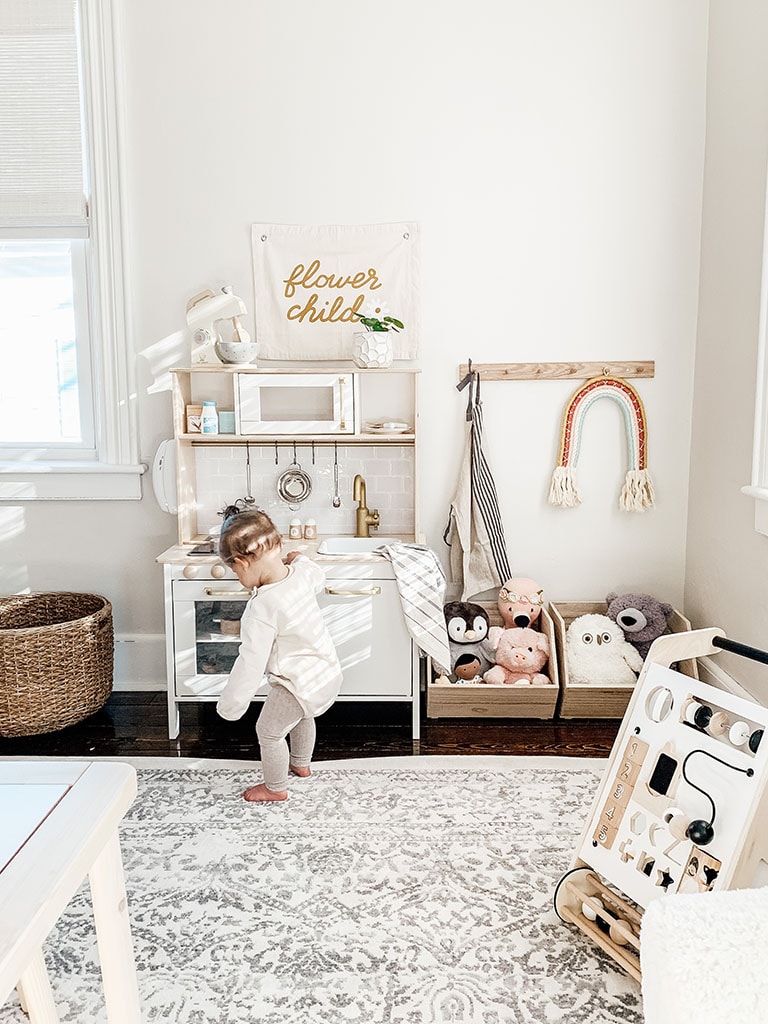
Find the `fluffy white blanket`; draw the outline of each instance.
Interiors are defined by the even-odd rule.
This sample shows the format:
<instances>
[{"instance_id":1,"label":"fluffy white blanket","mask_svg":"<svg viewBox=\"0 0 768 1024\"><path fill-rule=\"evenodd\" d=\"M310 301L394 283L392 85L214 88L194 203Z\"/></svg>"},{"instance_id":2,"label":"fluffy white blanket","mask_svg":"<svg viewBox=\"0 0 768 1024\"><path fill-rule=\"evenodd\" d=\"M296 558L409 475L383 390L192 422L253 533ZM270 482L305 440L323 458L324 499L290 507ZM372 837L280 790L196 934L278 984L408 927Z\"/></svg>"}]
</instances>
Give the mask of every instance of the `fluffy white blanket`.
<instances>
[{"instance_id":1,"label":"fluffy white blanket","mask_svg":"<svg viewBox=\"0 0 768 1024\"><path fill-rule=\"evenodd\" d=\"M768 947L768 888L696 894L683 894L653 902L644 913L640 937L643 1004L646 1024L742 1024L768 1020L768 973L765 969L765 952Z\"/></svg>"}]
</instances>

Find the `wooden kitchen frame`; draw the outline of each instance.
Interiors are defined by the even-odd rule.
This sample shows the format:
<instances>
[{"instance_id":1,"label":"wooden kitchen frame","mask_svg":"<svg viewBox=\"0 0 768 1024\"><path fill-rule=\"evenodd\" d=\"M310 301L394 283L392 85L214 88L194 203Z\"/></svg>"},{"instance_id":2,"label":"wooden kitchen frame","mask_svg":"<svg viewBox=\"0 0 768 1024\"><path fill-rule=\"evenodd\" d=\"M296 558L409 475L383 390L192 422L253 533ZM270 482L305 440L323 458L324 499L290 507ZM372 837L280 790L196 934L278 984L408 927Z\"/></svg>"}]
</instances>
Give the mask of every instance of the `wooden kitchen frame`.
<instances>
[{"instance_id":1,"label":"wooden kitchen frame","mask_svg":"<svg viewBox=\"0 0 768 1024\"><path fill-rule=\"evenodd\" d=\"M181 707L189 702L217 700L239 649L238 603L244 606L249 595L215 553L191 555L192 548L209 538L198 526L197 505L196 449L203 446L362 446L375 447L400 446L413 451L413 535L398 538L410 542L421 538L418 516L418 368L409 364L379 369L357 369L349 366L322 366L323 376L339 373L352 382L355 397L354 432L326 434L238 434L237 383L244 375L318 375L318 368L289 366L269 369L248 365L201 364L171 369L178 520L178 543L157 557L164 574L168 716L170 739L179 736ZM420 653L407 632L391 561L372 554L327 555L316 552L324 537L296 542L284 538L286 552L297 546L324 567L328 584L319 599L342 664L344 679L339 701L399 701L411 704L413 739L420 735ZM202 434L187 431L186 408L204 401L215 401L220 410L235 409L235 433ZM388 432L378 426L378 421L406 422L411 429ZM264 700L266 687L254 699Z\"/></svg>"},{"instance_id":2,"label":"wooden kitchen frame","mask_svg":"<svg viewBox=\"0 0 768 1024\"><path fill-rule=\"evenodd\" d=\"M187 432L186 413L187 405L198 404L203 398L216 401L219 409L235 408L237 375L293 375L318 374L317 368L297 367L264 368L248 365L198 364L191 367L171 369L179 544L198 544L208 536L199 530L197 521L195 449L202 446L289 445L297 442L319 446L348 445L384 446L395 445L413 448L414 457L414 538L420 535L418 516L418 377L420 370L412 365L360 370L341 365L324 367L323 374L343 374L352 380L355 393L355 430L351 433L314 434L257 434L223 433L213 434L191 433ZM391 420L393 412L411 425L412 431L391 433L366 430L366 423L386 416Z\"/></svg>"}]
</instances>

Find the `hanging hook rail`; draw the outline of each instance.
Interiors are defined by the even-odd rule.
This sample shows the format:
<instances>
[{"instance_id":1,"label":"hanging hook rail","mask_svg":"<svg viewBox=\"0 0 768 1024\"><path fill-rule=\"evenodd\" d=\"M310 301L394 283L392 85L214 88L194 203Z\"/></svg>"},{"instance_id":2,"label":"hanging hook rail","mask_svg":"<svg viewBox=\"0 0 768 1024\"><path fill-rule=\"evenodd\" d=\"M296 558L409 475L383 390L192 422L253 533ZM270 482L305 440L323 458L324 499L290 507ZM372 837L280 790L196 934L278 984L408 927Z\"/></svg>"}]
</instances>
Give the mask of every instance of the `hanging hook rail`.
<instances>
[{"instance_id":1,"label":"hanging hook rail","mask_svg":"<svg viewBox=\"0 0 768 1024\"><path fill-rule=\"evenodd\" d=\"M588 379L592 377L607 376L626 378L653 378L655 374L655 361L547 362L473 364L470 359L467 364L460 364L458 390L466 386L473 374L482 374L483 381L561 379Z\"/></svg>"}]
</instances>

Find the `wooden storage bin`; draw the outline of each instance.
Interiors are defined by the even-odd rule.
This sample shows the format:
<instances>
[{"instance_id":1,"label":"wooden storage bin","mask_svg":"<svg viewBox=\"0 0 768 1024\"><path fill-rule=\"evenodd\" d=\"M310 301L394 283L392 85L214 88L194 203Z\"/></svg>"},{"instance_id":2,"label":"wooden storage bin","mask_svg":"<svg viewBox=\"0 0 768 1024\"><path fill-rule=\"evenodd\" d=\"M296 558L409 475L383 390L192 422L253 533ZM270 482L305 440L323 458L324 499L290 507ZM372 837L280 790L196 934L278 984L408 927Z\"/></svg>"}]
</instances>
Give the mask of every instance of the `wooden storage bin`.
<instances>
[{"instance_id":1,"label":"wooden storage bin","mask_svg":"<svg viewBox=\"0 0 768 1024\"><path fill-rule=\"evenodd\" d=\"M552 684L518 685L465 684L438 684L432 681L432 671L428 676L426 699L427 718L444 718L498 717L550 719L554 717L559 694L558 659L556 655L555 634L552 619L543 607L537 627L548 637L550 649L550 660L544 670L551 680ZM475 602L487 611L492 626L497 625L504 626L496 602Z\"/></svg>"},{"instance_id":2,"label":"wooden storage bin","mask_svg":"<svg viewBox=\"0 0 768 1024\"><path fill-rule=\"evenodd\" d=\"M563 718L594 718L619 719L623 717L634 689L634 684L612 686L570 683L565 656L565 638L567 628L574 619L585 614L606 614L608 604L604 601L593 602L566 602L550 603L549 610L554 627L561 695L557 715ZM690 621L674 608L668 622L671 632L685 632L691 629ZM678 671L698 680L698 670L695 658L678 663Z\"/></svg>"}]
</instances>

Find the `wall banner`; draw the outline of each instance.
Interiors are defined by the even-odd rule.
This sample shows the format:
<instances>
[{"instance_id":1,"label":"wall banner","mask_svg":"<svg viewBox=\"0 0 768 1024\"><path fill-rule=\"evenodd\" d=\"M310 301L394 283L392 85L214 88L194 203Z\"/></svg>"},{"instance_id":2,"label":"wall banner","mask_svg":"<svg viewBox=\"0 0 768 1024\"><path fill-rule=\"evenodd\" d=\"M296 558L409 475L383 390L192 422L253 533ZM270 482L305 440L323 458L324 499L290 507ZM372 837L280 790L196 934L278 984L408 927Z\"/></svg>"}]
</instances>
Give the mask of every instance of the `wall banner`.
<instances>
[{"instance_id":1,"label":"wall banner","mask_svg":"<svg viewBox=\"0 0 768 1024\"><path fill-rule=\"evenodd\" d=\"M355 314L381 319L390 315L405 324L402 332L390 332L395 359L415 359L418 355L420 328L420 261L418 223L394 223L371 225L300 225L252 224L252 241L255 293L255 324L260 358L280 360L351 360L354 333L362 329Z\"/></svg>"}]
</instances>

